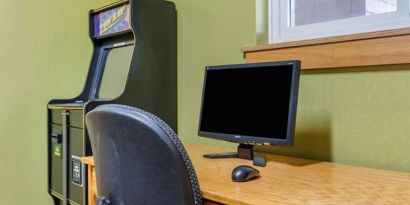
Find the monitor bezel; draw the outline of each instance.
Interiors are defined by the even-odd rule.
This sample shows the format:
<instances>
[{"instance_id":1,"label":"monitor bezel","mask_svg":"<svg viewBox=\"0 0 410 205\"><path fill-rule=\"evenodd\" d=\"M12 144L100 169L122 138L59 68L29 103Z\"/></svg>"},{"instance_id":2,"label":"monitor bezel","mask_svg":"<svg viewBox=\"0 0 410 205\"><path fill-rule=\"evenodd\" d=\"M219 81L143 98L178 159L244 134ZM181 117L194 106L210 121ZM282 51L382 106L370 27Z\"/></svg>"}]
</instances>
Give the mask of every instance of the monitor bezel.
<instances>
[{"instance_id":1,"label":"monitor bezel","mask_svg":"<svg viewBox=\"0 0 410 205\"><path fill-rule=\"evenodd\" d=\"M300 73L300 61L296 60L291 60L289 61L266 62L260 63L238 64L228 65L208 66L205 68L205 72L202 91L202 95L200 111L198 130L198 136L203 137L244 144L251 144L255 145L268 143L271 145L293 145L294 139L296 119L296 115L298 94ZM208 71L213 70L239 69L248 68L273 67L285 65L292 65L292 69L291 90L288 117L287 130L285 139L271 138L259 137L257 136L241 135L226 133L209 132L205 131L201 131L202 115L207 75Z\"/></svg>"}]
</instances>

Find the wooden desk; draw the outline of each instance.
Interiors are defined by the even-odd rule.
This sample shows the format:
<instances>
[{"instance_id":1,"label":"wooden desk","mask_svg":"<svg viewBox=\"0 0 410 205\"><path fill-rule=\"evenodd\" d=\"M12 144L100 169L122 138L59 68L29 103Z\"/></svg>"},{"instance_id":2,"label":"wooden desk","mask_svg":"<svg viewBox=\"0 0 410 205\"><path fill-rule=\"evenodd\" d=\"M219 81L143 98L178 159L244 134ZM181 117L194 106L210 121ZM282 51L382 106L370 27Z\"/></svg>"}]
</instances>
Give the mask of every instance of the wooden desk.
<instances>
[{"instance_id":1,"label":"wooden desk","mask_svg":"<svg viewBox=\"0 0 410 205\"><path fill-rule=\"evenodd\" d=\"M92 156L88 156L90 157L83 157L81 161L88 166L87 172L88 174L88 182L87 180L88 186L88 195L87 193L88 199L88 205L95 205L96 203L97 189L96 178L95 169L95 165L94 160Z\"/></svg>"},{"instance_id":2,"label":"wooden desk","mask_svg":"<svg viewBox=\"0 0 410 205\"><path fill-rule=\"evenodd\" d=\"M236 183L232 182L230 177L232 169L239 165L251 165L252 161L239 159L206 159L201 156L205 153L224 152L233 151L230 149L197 145L187 145L186 148L193 162L200 184L205 204L211 204L213 200L216 204L255 204L259 205L270 204L410 204L410 173L387 171L365 168L333 163L316 161L275 155L267 155L267 166L263 168L257 168L261 173L261 178L248 182ZM88 163L85 158L84 163Z\"/></svg>"}]
</instances>

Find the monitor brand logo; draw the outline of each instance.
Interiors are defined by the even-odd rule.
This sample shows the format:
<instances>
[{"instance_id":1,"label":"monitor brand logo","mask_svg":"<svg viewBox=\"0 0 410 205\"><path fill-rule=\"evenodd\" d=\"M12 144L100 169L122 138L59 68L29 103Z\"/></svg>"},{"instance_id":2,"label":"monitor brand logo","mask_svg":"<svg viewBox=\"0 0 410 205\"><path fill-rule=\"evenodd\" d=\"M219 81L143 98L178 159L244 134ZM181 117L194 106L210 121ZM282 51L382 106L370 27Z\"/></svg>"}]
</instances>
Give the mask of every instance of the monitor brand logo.
<instances>
[{"instance_id":1,"label":"monitor brand logo","mask_svg":"<svg viewBox=\"0 0 410 205\"><path fill-rule=\"evenodd\" d=\"M236 139L240 139L242 137L239 135L235 135L234 138Z\"/></svg>"}]
</instances>

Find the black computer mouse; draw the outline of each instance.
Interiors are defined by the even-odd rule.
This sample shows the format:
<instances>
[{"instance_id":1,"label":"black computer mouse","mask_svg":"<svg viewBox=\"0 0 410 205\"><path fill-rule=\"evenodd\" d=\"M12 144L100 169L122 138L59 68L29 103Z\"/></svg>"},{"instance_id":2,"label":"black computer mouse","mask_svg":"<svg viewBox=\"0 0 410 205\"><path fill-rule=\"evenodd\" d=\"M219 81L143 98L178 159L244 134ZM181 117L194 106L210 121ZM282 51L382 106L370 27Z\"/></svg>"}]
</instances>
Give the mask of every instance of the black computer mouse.
<instances>
[{"instance_id":1,"label":"black computer mouse","mask_svg":"<svg viewBox=\"0 0 410 205\"><path fill-rule=\"evenodd\" d=\"M232 171L232 175L231 177L234 182L243 182L248 181L252 179L256 178L260 176L260 174L258 170L250 166L244 165L242 165L237 167Z\"/></svg>"}]
</instances>

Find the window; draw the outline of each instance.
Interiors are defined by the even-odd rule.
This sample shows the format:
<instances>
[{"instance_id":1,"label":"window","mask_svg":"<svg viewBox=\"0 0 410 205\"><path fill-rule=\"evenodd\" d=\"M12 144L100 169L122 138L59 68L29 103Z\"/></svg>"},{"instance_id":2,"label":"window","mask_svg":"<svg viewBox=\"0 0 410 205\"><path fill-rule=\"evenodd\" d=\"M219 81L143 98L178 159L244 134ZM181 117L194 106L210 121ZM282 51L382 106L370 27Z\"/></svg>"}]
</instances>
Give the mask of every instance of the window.
<instances>
[{"instance_id":1,"label":"window","mask_svg":"<svg viewBox=\"0 0 410 205\"><path fill-rule=\"evenodd\" d=\"M410 27L409 4L409 0L307 0L270 0L269 4L270 12L270 43L284 42L317 38L367 32L384 30L407 27Z\"/></svg>"}]
</instances>

